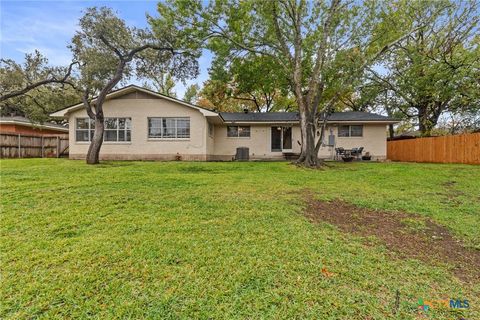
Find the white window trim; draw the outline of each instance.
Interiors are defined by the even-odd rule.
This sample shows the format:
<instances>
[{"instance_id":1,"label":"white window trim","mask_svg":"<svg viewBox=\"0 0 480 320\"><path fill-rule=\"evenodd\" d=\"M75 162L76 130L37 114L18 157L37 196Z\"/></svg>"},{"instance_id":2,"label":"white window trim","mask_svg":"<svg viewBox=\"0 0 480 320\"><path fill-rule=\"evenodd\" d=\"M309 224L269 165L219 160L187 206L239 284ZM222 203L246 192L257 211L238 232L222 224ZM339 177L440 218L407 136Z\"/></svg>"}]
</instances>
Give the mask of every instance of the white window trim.
<instances>
[{"instance_id":1,"label":"white window trim","mask_svg":"<svg viewBox=\"0 0 480 320\"><path fill-rule=\"evenodd\" d=\"M92 120L88 117L75 117L74 120L74 128L75 144L82 145L89 145L91 144L90 133L91 129L90 120ZM116 118L117 120L117 127L118 125L118 119L121 118L130 119L130 141L103 141L102 145L130 145L132 142L133 123L131 117L126 117L120 116L118 117L105 117L105 119L110 118ZM77 130L81 130L89 132L89 141L78 141L76 136ZM77 129L77 119L88 119L89 121L89 128L87 129ZM117 138L118 136L118 131L121 130L128 131L125 129L121 129L117 128ZM106 130L104 127L104 135L107 128ZM108 129L109 130L115 130L113 129Z\"/></svg>"},{"instance_id":2,"label":"white window trim","mask_svg":"<svg viewBox=\"0 0 480 320\"><path fill-rule=\"evenodd\" d=\"M167 117L161 116L150 116L152 117L147 117L147 141L190 141L191 139L191 121L190 117L180 116ZM177 119L188 119L189 121L189 130L190 128L189 136L188 138L168 137L150 137L150 135L149 130L150 132L149 121L151 119L166 119L164 118ZM177 135L177 121L175 121L175 132Z\"/></svg>"}]
</instances>

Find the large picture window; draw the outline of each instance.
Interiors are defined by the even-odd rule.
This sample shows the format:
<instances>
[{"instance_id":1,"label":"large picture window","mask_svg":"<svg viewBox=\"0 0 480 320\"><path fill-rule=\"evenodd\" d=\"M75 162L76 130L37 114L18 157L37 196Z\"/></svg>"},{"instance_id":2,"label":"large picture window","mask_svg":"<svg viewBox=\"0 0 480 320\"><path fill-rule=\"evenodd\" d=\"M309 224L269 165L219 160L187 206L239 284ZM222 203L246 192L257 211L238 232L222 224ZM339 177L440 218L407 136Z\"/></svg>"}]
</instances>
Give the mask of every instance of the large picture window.
<instances>
[{"instance_id":1,"label":"large picture window","mask_svg":"<svg viewBox=\"0 0 480 320\"><path fill-rule=\"evenodd\" d=\"M338 136L341 137L362 137L363 135L363 125L343 125L338 127Z\"/></svg>"},{"instance_id":2,"label":"large picture window","mask_svg":"<svg viewBox=\"0 0 480 320\"><path fill-rule=\"evenodd\" d=\"M190 119L187 117L178 118L164 117L156 117L154 118L148 118L148 137L151 138L190 138Z\"/></svg>"},{"instance_id":3,"label":"large picture window","mask_svg":"<svg viewBox=\"0 0 480 320\"><path fill-rule=\"evenodd\" d=\"M131 118L105 118L104 123L105 127L104 134L104 141L109 142L122 142L131 141ZM76 141L81 142L90 142L93 137L95 126L95 121L89 118L76 118Z\"/></svg>"},{"instance_id":4,"label":"large picture window","mask_svg":"<svg viewBox=\"0 0 480 320\"><path fill-rule=\"evenodd\" d=\"M250 137L250 126L227 126L227 137Z\"/></svg>"}]
</instances>

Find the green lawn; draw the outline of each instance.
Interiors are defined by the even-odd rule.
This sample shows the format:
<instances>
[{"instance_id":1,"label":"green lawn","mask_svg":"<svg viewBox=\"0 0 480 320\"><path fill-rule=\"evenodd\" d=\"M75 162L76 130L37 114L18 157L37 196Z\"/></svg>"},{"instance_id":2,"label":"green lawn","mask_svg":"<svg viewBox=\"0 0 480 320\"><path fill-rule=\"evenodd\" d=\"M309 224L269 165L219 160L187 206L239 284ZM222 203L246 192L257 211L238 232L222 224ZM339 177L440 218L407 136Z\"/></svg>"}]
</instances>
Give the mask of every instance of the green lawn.
<instances>
[{"instance_id":1,"label":"green lawn","mask_svg":"<svg viewBox=\"0 0 480 320\"><path fill-rule=\"evenodd\" d=\"M418 317L417 299L460 298L470 300L470 309L461 312L442 309L429 310L426 317L433 319L480 319L480 283L462 283L453 276L447 264L430 264L416 260L394 258L383 245L370 245L365 239L347 234L328 224L311 224L303 215L305 190L309 190L320 199L341 199L356 205L377 209L400 210L427 216L446 227L469 246L480 249L480 166L384 163L335 164L325 170L301 169L287 163L108 162L97 166L87 166L81 161L49 159L1 160L0 293L0 318L83 318L230 319L234 318L363 319L413 319ZM392 315L397 288L401 292L400 306L396 315ZM321 268L327 268L334 276L324 277Z\"/></svg>"}]
</instances>

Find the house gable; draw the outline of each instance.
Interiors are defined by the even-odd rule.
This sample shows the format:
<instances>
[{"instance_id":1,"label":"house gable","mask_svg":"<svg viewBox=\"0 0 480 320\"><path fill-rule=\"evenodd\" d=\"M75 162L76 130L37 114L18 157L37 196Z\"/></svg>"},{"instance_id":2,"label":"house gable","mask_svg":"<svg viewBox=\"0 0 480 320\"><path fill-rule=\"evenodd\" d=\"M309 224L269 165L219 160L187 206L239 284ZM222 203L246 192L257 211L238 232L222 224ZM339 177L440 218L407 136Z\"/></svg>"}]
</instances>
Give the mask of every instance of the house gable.
<instances>
[{"instance_id":1,"label":"house gable","mask_svg":"<svg viewBox=\"0 0 480 320\"><path fill-rule=\"evenodd\" d=\"M151 94L150 94L137 90L133 91L135 92L126 93L120 96L114 97L109 100L124 99L159 99L161 98L155 95Z\"/></svg>"},{"instance_id":2,"label":"house gable","mask_svg":"<svg viewBox=\"0 0 480 320\"><path fill-rule=\"evenodd\" d=\"M210 117L218 117L218 113L207 109L205 109L178 99L174 98L140 87L133 85L132 85L113 91L106 96L105 103L112 100L123 99L141 99L164 100L186 107L199 111L203 116ZM70 113L75 112L84 108L83 103L78 103L53 113L49 116L55 117L68 118ZM95 103L95 99L93 99L91 103Z\"/></svg>"}]
</instances>

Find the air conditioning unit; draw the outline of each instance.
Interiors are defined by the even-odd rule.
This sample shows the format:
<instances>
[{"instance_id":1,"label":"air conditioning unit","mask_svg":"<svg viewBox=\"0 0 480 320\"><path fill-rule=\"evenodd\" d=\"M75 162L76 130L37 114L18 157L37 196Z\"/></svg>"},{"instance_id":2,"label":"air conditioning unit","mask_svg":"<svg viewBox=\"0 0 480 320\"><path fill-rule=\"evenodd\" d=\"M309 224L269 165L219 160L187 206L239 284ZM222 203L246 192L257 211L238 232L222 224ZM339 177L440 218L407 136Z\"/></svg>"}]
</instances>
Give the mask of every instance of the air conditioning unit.
<instances>
[{"instance_id":1,"label":"air conditioning unit","mask_svg":"<svg viewBox=\"0 0 480 320\"><path fill-rule=\"evenodd\" d=\"M240 161L248 161L249 159L249 148L247 147L239 147L236 149L236 153L235 160Z\"/></svg>"}]
</instances>

